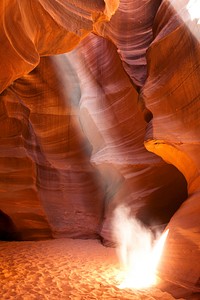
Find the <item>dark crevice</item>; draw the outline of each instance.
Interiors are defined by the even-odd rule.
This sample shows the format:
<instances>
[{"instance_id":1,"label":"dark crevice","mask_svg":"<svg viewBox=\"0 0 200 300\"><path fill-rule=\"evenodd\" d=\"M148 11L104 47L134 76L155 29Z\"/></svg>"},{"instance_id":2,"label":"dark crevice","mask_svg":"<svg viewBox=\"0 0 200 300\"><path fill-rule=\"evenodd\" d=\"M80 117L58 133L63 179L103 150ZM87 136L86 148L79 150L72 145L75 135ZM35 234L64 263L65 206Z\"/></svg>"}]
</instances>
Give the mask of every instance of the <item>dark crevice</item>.
<instances>
[{"instance_id":1,"label":"dark crevice","mask_svg":"<svg viewBox=\"0 0 200 300\"><path fill-rule=\"evenodd\" d=\"M0 211L0 240L7 241L17 241L21 240L21 236L13 222L11 218L1 210Z\"/></svg>"}]
</instances>

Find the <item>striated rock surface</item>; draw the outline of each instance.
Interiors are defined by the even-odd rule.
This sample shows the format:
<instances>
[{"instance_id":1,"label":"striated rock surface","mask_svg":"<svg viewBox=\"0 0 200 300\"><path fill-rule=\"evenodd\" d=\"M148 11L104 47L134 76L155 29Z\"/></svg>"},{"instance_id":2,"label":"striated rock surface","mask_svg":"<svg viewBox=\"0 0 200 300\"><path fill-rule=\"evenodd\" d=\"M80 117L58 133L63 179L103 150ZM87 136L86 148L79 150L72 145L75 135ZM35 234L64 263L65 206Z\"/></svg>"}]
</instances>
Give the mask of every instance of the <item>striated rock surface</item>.
<instances>
[{"instance_id":1,"label":"striated rock surface","mask_svg":"<svg viewBox=\"0 0 200 300\"><path fill-rule=\"evenodd\" d=\"M66 58L46 58L40 59L41 56L49 56L70 51L93 29L93 25L98 22L108 21L117 8L118 1L77 1L57 1L55 6L55 1L3 1L0 5L1 16L0 23L0 31L2 46L0 50L1 63L0 78L0 85L1 99L0 104L1 122L1 145L0 149L1 161L1 177L0 200L3 213L11 217L23 239L29 239L59 236L66 233L70 236L95 237L102 213L103 195L100 199L99 182L96 183L96 172L91 166L88 156L89 148L78 123L78 115L75 108L79 100L79 88L72 70ZM96 202L91 205L84 203L86 201ZM76 89L76 95L70 98ZM61 70L66 62L66 67ZM33 72L26 76L34 68ZM74 85L69 82L75 81ZM35 68L40 63L39 67Z\"/></svg>"},{"instance_id":2,"label":"striated rock surface","mask_svg":"<svg viewBox=\"0 0 200 300\"><path fill-rule=\"evenodd\" d=\"M157 156L152 154L145 149L143 145L146 125L142 114L137 105L138 94L131 84L130 80L124 71L116 50L112 43L102 38L91 34L83 41L70 57L79 77L81 90L80 111L81 122L85 133L93 148L91 157L91 161L97 168L101 174L106 186L106 192L105 197L106 204L105 219L101 233L106 242L111 241L112 237L111 219L114 208L122 203L130 207L134 216L138 218L147 225L152 226L167 224L170 218L187 196L185 181L183 177L172 165L168 165Z\"/></svg>"},{"instance_id":3,"label":"striated rock surface","mask_svg":"<svg viewBox=\"0 0 200 300\"><path fill-rule=\"evenodd\" d=\"M157 154L180 170L187 180L189 198L179 209L171 220L168 226L170 231L161 272L165 278L172 282L175 282L187 288L192 286L195 291L200 291L199 281L200 271L200 238L199 234L200 222L199 218L200 208L199 204L200 172L199 150L200 144L199 128L200 118L199 110L200 108L200 87L199 83L200 75L200 44L195 34L197 25L195 19L193 22L187 18L185 24L176 11L167 1L163 1L155 20L154 31L155 38L149 49L147 54L148 70L148 77L143 89L142 95L147 107L153 114L153 118L147 128L145 145L147 149ZM184 17L184 8L180 13ZM194 32L191 32L191 28L194 28Z\"/></svg>"},{"instance_id":4,"label":"striated rock surface","mask_svg":"<svg viewBox=\"0 0 200 300\"><path fill-rule=\"evenodd\" d=\"M41 56L47 56L66 52L72 50L88 33L92 31L95 23L109 20L116 10L118 6L118 0L107 0L105 3L103 0L93 1L89 0L85 1L80 0L75 2L71 0L66 1L62 0L55 1L51 0L2 0L0 4L0 12L1 16L0 23L0 37L2 45L0 51L1 62L0 79L0 93L16 79L28 73L35 68L38 64Z\"/></svg>"},{"instance_id":5,"label":"striated rock surface","mask_svg":"<svg viewBox=\"0 0 200 300\"><path fill-rule=\"evenodd\" d=\"M123 67L130 77L132 81L136 86L140 88L144 83L146 79L147 74L146 61L146 51L153 39L152 27L155 15L160 4L162 0L144 0L142 1L138 0L134 1L130 0L121 0L118 8L116 12L109 23L97 23L94 28L97 33L104 37L108 38L116 45L118 53L123 63Z\"/></svg>"},{"instance_id":6,"label":"striated rock surface","mask_svg":"<svg viewBox=\"0 0 200 300\"><path fill-rule=\"evenodd\" d=\"M5 168L1 170L5 179L6 166L8 177L13 177L12 183L9 179L4 184L4 196L1 200L4 211L10 215L15 214L13 218L18 226L20 231L24 232L25 228L33 225L29 224L18 225L23 221L22 210L27 210L27 222L31 220L32 210L33 200L36 206L43 207L54 237L64 234L74 237L80 236L84 237L93 236L97 233L102 210L103 200L100 184L97 180L97 175L89 160L90 147L82 133L78 119L78 111L77 106L79 102L80 92L76 77L65 55L57 57L42 58L39 66L29 74L16 81L2 96L2 100L8 107L11 102L15 109L15 119L9 118L11 128L15 128L15 132L11 132L5 128L2 140L6 142L18 140L14 148L11 144L10 155L14 161L17 160L15 171L10 165L10 171L4 160ZM4 197L8 197L8 187L11 196L8 203ZM23 198L27 202L23 209L22 202ZM17 132L15 122L17 122L19 128ZM13 170L17 175L12 176ZM29 162L29 169L25 162ZM15 202L16 208L12 209ZM9 163L13 163L9 157ZM36 198L32 199L34 193ZM16 196L19 190L20 195ZM5 156L5 152L0 154ZM15 190L11 183L15 185Z\"/></svg>"},{"instance_id":7,"label":"striated rock surface","mask_svg":"<svg viewBox=\"0 0 200 300\"><path fill-rule=\"evenodd\" d=\"M0 37L1 41L0 98L0 237L7 240L14 239L30 240L54 237L95 238L100 235L106 245L113 244L111 223L114 208L123 203L131 208L131 213L151 229L168 225L170 231L167 241L162 263L159 270L161 276L165 281L195 293L199 292L200 261L199 180L199 99L200 95L199 78L200 51L197 20L191 20L186 9L189 0L182 0L177 13L175 1L150 1L110 0L102 1L26 0L2 0L0 6Z\"/></svg>"}]
</instances>

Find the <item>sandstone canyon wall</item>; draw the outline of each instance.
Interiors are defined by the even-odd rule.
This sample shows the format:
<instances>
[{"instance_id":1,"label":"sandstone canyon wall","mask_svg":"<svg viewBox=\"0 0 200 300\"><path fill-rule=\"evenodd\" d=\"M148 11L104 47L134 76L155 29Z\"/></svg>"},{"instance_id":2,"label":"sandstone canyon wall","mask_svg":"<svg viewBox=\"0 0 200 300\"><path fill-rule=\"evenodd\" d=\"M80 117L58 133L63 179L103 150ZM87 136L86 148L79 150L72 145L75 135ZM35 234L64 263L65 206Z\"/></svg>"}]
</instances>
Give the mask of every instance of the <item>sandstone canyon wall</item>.
<instances>
[{"instance_id":1,"label":"sandstone canyon wall","mask_svg":"<svg viewBox=\"0 0 200 300\"><path fill-rule=\"evenodd\" d=\"M182 20L173 8L165 0L161 5L154 24L154 30L155 38L147 53L148 77L142 90L141 97L145 103L147 108L152 112L153 117L147 128L145 139L146 148L164 158L163 159L177 167L182 173L187 180L188 192L188 198L172 218L168 226L171 232L167 245L166 250L165 262L162 266L162 271L167 277L179 282L183 286L188 287L192 281L196 286L196 290L199 290L199 278L200 270L199 259L200 251L199 230L200 226L199 221L200 208L198 203L199 201L199 139L199 128L200 120L199 107L200 87L199 83L200 75L199 67L200 57L200 51L199 36L196 35L197 27L196 22L186 18L187 23L183 23ZM191 269L191 258L197 266ZM195 35L191 34L190 29L193 29ZM182 274L180 274L180 268L182 268Z\"/></svg>"},{"instance_id":2,"label":"sandstone canyon wall","mask_svg":"<svg viewBox=\"0 0 200 300\"><path fill-rule=\"evenodd\" d=\"M186 26L197 28L196 20L191 22L184 11L187 1L182 1L183 14L187 16L187 24L182 19L168 1L131 1L127 0L115 1L56 1L10 1L3 0L0 5L1 16L0 31L2 43L0 50L1 63L0 78L0 166L0 230L2 239L17 239L28 240L54 237L93 238L100 236L105 245L113 244L111 223L114 209L119 205L124 204L130 208L132 214L152 229L168 225L170 231L160 272L161 277L195 292L199 291L200 266L199 262L200 229L199 212L199 125L200 121L199 108L200 87L199 82L200 48L198 40Z\"/></svg>"}]
</instances>

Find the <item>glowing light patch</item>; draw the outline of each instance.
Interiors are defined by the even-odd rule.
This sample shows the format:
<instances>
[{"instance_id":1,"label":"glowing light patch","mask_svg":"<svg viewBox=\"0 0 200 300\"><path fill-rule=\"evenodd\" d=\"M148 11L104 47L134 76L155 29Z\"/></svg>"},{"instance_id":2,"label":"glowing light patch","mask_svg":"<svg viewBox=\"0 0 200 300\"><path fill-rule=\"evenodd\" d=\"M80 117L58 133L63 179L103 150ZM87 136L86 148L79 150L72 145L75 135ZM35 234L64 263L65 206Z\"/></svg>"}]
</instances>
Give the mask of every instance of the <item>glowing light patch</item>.
<instances>
[{"instance_id":1,"label":"glowing light patch","mask_svg":"<svg viewBox=\"0 0 200 300\"><path fill-rule=\"evenodd\" d=\"M180 1L174 0L169 0L170 3L173 7L177 13L183 21L187 26L194 37L199 41L200 41L200 1L198 0L187 0L187 4L185 0L178 0Z\"/></svg>"},{"instance_id":2,"label":"glowing light patch","mask_svg":"<svg viewBox=\"0 0 200 300\"><path fill-rule=\"evenodd\" d=\"M124 278L118 287L122 289L125 288L144 289L156 284L157 282L157 278L156 274L158 265L162 254L163 249L169 230L166 230L160 237L157 241L153 243L153 236L152 232L143 226L137 220L130 217L130 212L128 208L123 206L119 206L115 211L114 219L113 224L113 231L115 239L117 240L118 246L117 250L119 257L124 269Z\"/></svg>"},{"instance_id":3,"label":"glowing light patch","mask_svg":"<svg viewBox=\"0 0 200 300\"><path fill-rule=\"evenodd\" d=\"M200 1L198 0L190 0L187 5L186 7L190 15L191 19L192 20L196 19L198 20L197 23L200 24Z\"/></svg>"}]
</instances>

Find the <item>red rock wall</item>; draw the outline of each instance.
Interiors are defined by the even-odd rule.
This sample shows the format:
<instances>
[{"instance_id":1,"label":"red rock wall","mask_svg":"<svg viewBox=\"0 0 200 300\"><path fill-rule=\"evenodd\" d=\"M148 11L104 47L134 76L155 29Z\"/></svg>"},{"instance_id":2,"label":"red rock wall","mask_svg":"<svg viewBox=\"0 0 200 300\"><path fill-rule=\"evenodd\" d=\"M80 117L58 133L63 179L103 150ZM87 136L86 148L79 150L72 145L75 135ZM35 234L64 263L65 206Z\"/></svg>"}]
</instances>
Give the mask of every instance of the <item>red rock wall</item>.
<instances>
[{"instance_id":1,"label":"red rock wall","mask_svg":"<svg viewBox=\"0 0 200 300\"><path fill-rule=\"evenodd\" d=\"M118 8L115 14L111 19L109 23L99 23L95 24L95 31L100 35L104 37L109 39L116 45L118 54L123 62L123 67L130 77L134 85L141 87L144 83L146 79L147 74L146 61L146 51L148 47L152 41L153 37L152 31L152 27L154 20L155 15L160 4L162 0L146 0L142 1L138 0L133 1L131 0L121 0Z\"/></svg>"},{"instance_id":2,"label":"red rock wall","mask_svg":"<svg viewBox=\"0 0 200 300\"><path fill-rule=\"evenodd\" d=\"M24 210L29 208L29 213L32 214L32 204L34 200L36 206L42 207L45 212L45 216L48 221L54 237L64 235L76 237L96 236L102 212L103 198L99 181L95 180L98 176L89 160L90 146L82 133L78 119L79 115L77 106L79 102L80 92L76 77L66 56L42 58L39 66L29 74L15 81L13 85L7 89L6 95L2 96L2 100L8 105L13 102L15 118L8 118L11 128L16 128L15 121L18 125L19 131L10 133L10 141L19 139L15 146L10 154L13 160L17 160L16 170L11 167L13 162L9 159L11 166L7 172L9 177L14 170L16 174L13 179L15 190L10 186L11 182L5 182L4 195L8 197L7 189L9 185L11 197L9 205L2 199L4 211L10 215L15 214L17 219L14 223L23 222L23 216L18 212L23 210L21 201L25 200L27 205ZM24 232L23 226L32 227L32 223L26 225L18 226L20 231ZM20 197L16 193L20 188ZM13 209L14 200L17 208ZM17 109L17 105L25 110ZM36 200L32 199L35 192ZM5 127L3 135L7 133ZM28 185L32 186L32 191ZM27 219L30 219L27 213Z\"/></svg>"},{"instance_id":3,"label":"red rock wall","mask_svg":"<svg viewBox=\"0 0 200 300\"><path fill-rule=\"evenodd\" d=\"M187 182L189 198L179 209L170 221L168 226L170 231L161 272L167 279L173 282L177 282L183 286L188 287L194 286L194 290L199 290L200 262L199 264L200 253L199 248L200 242L199 235L200 221L199 217L200 211L199 202L200 174L199 147L200 101L200 87L199 83L200 75L200 45L198 39L191 32L189 28L193 28L196 33L196 21L186 21L189 23L184 24L181 18L167 1L163 1L155 20L154 31L155 38L147 53L148 77L142 91L142 96L147 108L153 113L153 118L147 128L145 145L147 149L159 155L165 160L178 168L186 178Z\"/></svg>"},{"instance_id":4,"label":"red rock wall","mask_svg":"<svg viewBox=\"0 0 200 300\"><path fill-rule=\"evenodd\" d=\"M81 122L85 133L93 148L92 154L90 160L99 171L106 185L106 190L105 199L107 207L101 235L107 242L112 240L112 233L110 221L114 208L122 202L132 208L132 213L146 224L152 226L166 224L179 206L186 197L186 187L184 178L172 165L168 165L157 156L152 154L145 149L143 144L144 142L146 123L141 112L138 107L138 94L132 85L127 75L124 71L116 49L111 42L97 36L91 34L81 43L76 51L70 57L76 70L80 80L81 91L80 112Z\"/></svg>"},{"instance_id":5,"label":"red rock wall","mask_svg":"<svg viewBox=\"0 0 200 300\"><path fill-rule=\"evenodd\" d=\"M105 4L103 0L93 1L89 0L85 1L76 1L76 5L72 0L66 1L60 0L56 1L50 0L46 1L40 0L2 0L0 4L0 12L1 16L0 23L0 34L1 44L0 55L1 59L0 82L0 93L16 79L28 73L35 68L38 64L41 56L48 56L66 52L72 50L88 33L92 31L95 23L102 22L110 19L118 7L118 0L107 0Z\"/></svg>"},{"instance_id":6,"label":"red rock wall","mask_svg":"<svg viewBox=\"0 0 200 300\"><path fill-rule=\"evenodd\" d=\"M0 49L1 64L0 75L0 198L1 219L0 226L3 232L7 223L20 239L35 239L64 236L69 237L94 238L99 234L108 245L112 240L111 222L113 209L122 202L130 207L133 214L149 226L157 226L169 224L170 231L160 273L161 277L174 283L197 291L200 271L199 258L199 158L198 154L199 136L199 63L200 50L198 41L167 1L128 1L77 1L75 6L74 1L33 1L2 0L0 6L0 38L2 42ZM187 20L190 29L198 25ZM72 51L68 54L54 55ZM184 203L188 192L189 198Z\"/></svg>"},{"instance_id":7,"label":"red rock wall","mask_svg":"<svg viewBox=\"0 0 200 300\"><path fill-rule=\"evenodd\" d=\"M79 89L78 84L71 85L70 81L76 80L66 58L39 58L70 51L92 30L95 23L108 21L118 6L118 1L79 1L75 4L71 1L57 1L56 6L54 1L6 1L2 0L0 6L1 18L0 23L1 47L0 51L1 63L0 78L1 104L1 172L1 209L11 217L21 235L21 239L32 239L63 235L92 237L96 236L102 212L103 198L99 189L99 179L96 184L96 172L89 162L88 154L90 150L80 128L76 106L79 100ZM72 105L70 97L76 88L77 94L74 99L76 105ZM70 73L67 84L65 80L68 72ZM91 205L85 202L92 201ZM33 72L27 75L33 68ZM66 67L61 70L65 63Z\"/></svg>"}]
</instances>

